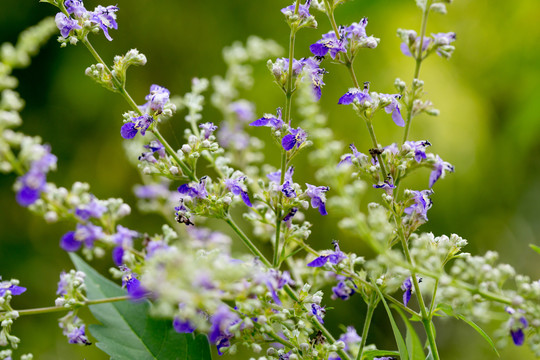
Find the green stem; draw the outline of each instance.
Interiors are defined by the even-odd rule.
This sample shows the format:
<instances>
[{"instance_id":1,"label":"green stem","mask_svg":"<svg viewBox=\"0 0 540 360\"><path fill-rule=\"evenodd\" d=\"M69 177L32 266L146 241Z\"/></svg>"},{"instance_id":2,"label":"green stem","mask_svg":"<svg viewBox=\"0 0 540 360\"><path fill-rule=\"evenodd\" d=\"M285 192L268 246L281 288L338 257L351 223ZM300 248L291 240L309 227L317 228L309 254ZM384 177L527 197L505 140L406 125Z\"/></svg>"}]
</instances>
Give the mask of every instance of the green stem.
<instances>
[{"instance_id":1,"label":"green stem","mask_svg":"<svg viewBox=\"0 0 540 360\"><path fill-rule=\"evenodd\" d=\"M408 243L401 225L400 224L397 214L394 213L394 217L396 225L401 242L407 261L411 266L411 277L417 300L420 308L422 321L430 346L432 355L434 360L440 360L436 343L431 317L427 312L427 308L423 299L416 274L414 262L408 248Z\"/></svg>"},{"instance_id":2,"label":"green stem","mask_svg":"<svg viewBox=\"0 0 540 360\"><path fill-rule=\"evenodd\" d=\"M422 50L424 42L424 37L426 32L428 16L431 3L431 0L427 0L425 9L423 13L420 37L420 42L419 47L415 56L416 63L413 81L419 78L420 69L423 59L422 54ZM404 135L402 143L404 143L407 141L408 137L413 116L412 112L412 108L414 100L414 94L410 94L412 95L409 105L408 113L405 126Z\"/></svg>"},{"instance_id":3,"label":"green stem","mask_svg":"<svg viewBox=\"0 0 540 360\"><path fill-rule=\"evenodd\" d=\"M284 112L284 122L289 125L291 118L291 109L293 90L293 73L294 49L296 30L295 26L292 24L289 41L289 63L286 92L286 98ZM276 218L276 230L274 246L273 267L278 268L279 266L279 253L281 234L281 226L283 214L282 209L283 193L280 191L278 195L278 202L275 210ZM283 147L281 150L281 175L280 184L284 183L285 174L287 162L287 152ZM295 15L297 15L299 10L300 0L296 0L295 9Z\"/></svg>"},{"instance_id":4,"label":"green stem","mask_svg":"<svg viewBox=\"0 0 540 360\"><path fill-rule=\"evenodd\" d=\"M142 112L120 81L114 76L109 68L88 40L86 38L81 40L97 62L101 63L114 84L117 91L121 94L132 109L134 111L140 115L144 115ZM169 154L173 158L184 173L194 181L197 180L193 172L189 168L178 156L172 148L161 135L155 126L152 131L152 132L164 146Z\"/></svg>"},{"instance_id":5,"label":"green stem","mask_svg":"<svg viewBox=\"0 0 540 360\"><path fill-rule=\"evenodd\" d=\"M434 288L433 290L431 302L429 312L429 317L432 318L433 316L433 311L435 304L435 300L438 288L439 283L439 279L436 279L435 282Z\"/></svg>"},{"instance_id":6,"label":"green stem","mask_svg":"<svg viewBox=\"0 0 540 360\"><path fill-rule=\"evenodd\" d=\"M187 165L178 157L178 155L170 145L160 133L156 126L151 130L154 135L164 146L167 151L172 157L178 165L182 170L182 172L188 176L192 181L197 181L197 179L193 172L189 169Z\"/></svg>"},{"instance_id":7,"label":"green stem","mask_svg":"<svg viewBox=\"0 0 540 360\"><path fill-rule=\"evenodd\" d=\"M379 149L379 146L374 130L371 120L366 117L364 117L365 122L372 141L373 146L375 149ZM378 153L376 154L380 166L382 177L382 181L386 181L387 175L386 168L382 158L382 154Z\"/></svg>"},{"instance_id":8,"label":"green stem","mask_svg":"<svg viewBox=\"0 0 540 360\"><path fill-rule=\"evenodd\" d=\"M56 306L54 307L50 307L30 309L20 310L17 311L20 316L41 314L57 312L68 311L72 308L61 306ZM82 303L81 306L88 306L100 304L109 303L128 300L130 296L121 296L117 297L93 300L88 300Z\"/></svg>"},{"instance_id":9,"label":"green stem","mask_svg":"<svg viewBox=\"0 0 540 360\"><path fill-rule=\"evenodd\" d=\"M372 317L375 309L377 305L377 293L374 292L370 297L369 303L366 305L368 306L363 328L360 347L357 355L356 360L361 360L362 358L363 352L367 339L371 322Z\"/></svg>"},{"instance_id":10,"label":"green stem","mask_svg":"<svg viewBox=\"0 0 540 360\"><path fill-rule=\"evenodd\" d=\"M238 226L230 216L229 216L224 219L227 224L231 227L240 238L244 244L250 251L253 255L257 256L264 265L268 267L272 267L271 263L270 263L262 253L245 234Z\"/></svg>"},{"instance_id":11,"label":"green stem","mask_svg":"<svg viewBox=\"0 0 540 360\"><path fill-rule=\"evenodd\" d=\"M327 329L314 317L312 317L312 322L315 327L322 333L331 344L333 344L337 341L335 339ZM342 360L351 360L350 356L342 349L336 351L339 355Z\"/></svg>"}]
</instances>

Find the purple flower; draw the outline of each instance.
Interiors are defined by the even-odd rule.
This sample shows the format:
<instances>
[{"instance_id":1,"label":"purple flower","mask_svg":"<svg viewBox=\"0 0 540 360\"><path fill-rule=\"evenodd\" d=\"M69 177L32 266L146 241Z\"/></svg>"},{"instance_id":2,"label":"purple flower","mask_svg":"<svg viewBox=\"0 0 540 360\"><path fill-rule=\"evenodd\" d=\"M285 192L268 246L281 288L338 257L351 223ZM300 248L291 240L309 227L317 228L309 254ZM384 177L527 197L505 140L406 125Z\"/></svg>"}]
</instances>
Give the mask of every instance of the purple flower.
<instances>
[{"instance_id":1,"label":"purple flower","mask_svg":"<svg viewBox=\"0 0 540 360\"><path fill-rule=\"evenodd\" d=\"M334 246L334 251L325 251L325 254L318 257L306 265L309 267L322 267L328 262L331 264L336 265L348 257L340 250L338 242L334 240L332 243Z\"/></svg>"},{"instance_id":2,"label":"purple flower","mask_svg":"<svg viewBox=\"0 0 540 360\"><path fill-rule=\"evenodd\" d=\"M60 279L57 285L57 290L56 294L59 295L63 295L67 294L67 290L69 285L68 281L68 277L64 270L60 275Z\"/></svg>"},{"instance_id":3,"label":"purple flower","mask_svg":"<svg viewBox=\"0 0 540 360\"><path fill-rule=\"evenodd\" d=\"M414 152L414 156L415 160L419 163L427 158L425 151L426 147L431 145L430 141L424 140L426 141L406 141L404 144L404 148L407 148Z\"/></svg>"},{"instance_id":4,"label":"purple flower","mask_svg":"<svg viewBox=\"0 0 540 360\"><path fill-rule=\"evenodd\" d=\"M146 246L146 259L150 258L158 252L162 251L166 251L170 250L170 246L166 244L166 242L162 240L153 240L155 241L150 241Z\"/></svg>"},{"instance_id":5,"label":"purple flower","mask_svg":"<svg viewBox=\"0 0 540 360\"><path fill-rule=\"evenodd\" d=\"M262 126L266 126L274 128L274 130L278 130L282 128L283 125L281 108L277 108L277 117L275 117L269 114L266 114L261 118L249 124L251 126L261 127Z\"/></svg>"},{"instance_id":6,"label":"purple flower","mask_svg":"<svg viewBox=\"0 0 540 360\"><path fill-rule=\"evenodd\" d=\"M45 189L46 183L46 173L56 166L57 157L50 153L50 147L46 145L42 147L44 154L40 159L35 160L31 163L29 171L18 179L18 181L22 186L17 192L16 199L19 204L26 207L33 204L40 198L41 194Z\"/></svg>"},{"instance_id":7,"label":"purple flower","mask_svg":"<svg viewBox=\"0 0 540 360\"><path fill-rule=\"evenodd\" d=\"M173 326L176 332L181 333L193 333L196 328L196 327L189 322L189 320L181 320L180 318L176 317L175 317L173 321Z\"/></svg>"},{"instance_id":8,"label":"purple flower","mask_svg":"<svg viewBox=\"0 0 540 360\"><path fill-rule=\"evenodd\" d=\"M212 134L218 127L211 122L207 122L207 123L200 124L199 127L202 129L204 138L207 139L212 135Z\"/></svg>"},{"instance_id":9,"label":"purple flower","mask_svg":"<svg viewBox=\"0 0 540 360\"><path fill-rule=\"evenodd\" d=\"M341 166L346 164L351 165L353 164L352 159L354 158L353 157L359 160L363 159L361 158L367 159L367 155L364 154L358 151L354 144L350 144L349 146L350 150L351 148L352 154L347 154L342 156L340 161L337 166Z\"/></svg>"},{"instance_id":10,"label":"purple flower","mask_svg":"<svg viewBox=\"0 0 540 360\"><path fill-rule=\"evenodd\" d=\"M348 105L353 103L355 99L361 104L362 104L366 101L370 101L372 100L368 92L368 90L366 86L363 90L360 90L356 88L352 88L339 99L338 104L344 105Z\"/></svg>"},{"instance_id":11,"label":"purple flower","mask_svg":"<svg viewBox=\"0 0 540 360\"><path fill-rule=\"evenodd\" d=\"M103 206L93 195L89 203L78 206L75 211L75 215L80 219L85 221L92 217L95 218L99 218L107 211L107 207Z\"/></svg>"},{"instance_id":12,"label":"purple flower","mask_svg":"<svg viewBox=\"0 0 540 360\"><path fill-rule=\"evenodd\" d=\"M528 327L528 322L524 316L520 316L518 320L515 315L516 311L512 308L507 306L505 309L508 314L512 315L508 323L510 329L510 333L513 341L516 346L522 346L525 340L525 335L523 330ZM525 312L520 309L519 312Z\"/></svg>"},{"instance_id":13,"label":"purple flower","mask_svg":"<svg viewBox=\"0 0 540 360\"><path fill-rule=\"evenodd\" d=\"M131 230L120 225L118 225L116 234L112 235L112 240L117 246L113 250L112 257L113 255L113 260L117 266L120 266L123 262L124 249L129 248L133 246L133 239L139 236L138 232Z\"/></svg>"},{"instance_id":14,"label":"purple flower","mask_svg":"<svg viewBox=\"0 0 540 360\"><path fill-rule=\"evenodd\" d=\"M95 241L102 238L104 236L103 229L99 226L92 224L93 223L82 224L78 223L76 229L74 237L76 241L84 242L86 247L91 248L93 247Z\"/></svg>"},{"instance_id":15,"label":"purple flower","mask_svg":"<svg viewBox=\"0 0 540 360\"><path fill-rule=\"evenodd\" d=\"M74 16L79 18L83 16L87 11L85 7L84 6L83 1L77 0L66 0L64 4L68 13L70 14L74 14Z\"/></svg>"},{"instance_id":16,"label":"purple flower","mask_svg":"<svg viewBox=\"0 0 540 360\"><path fill-rule=\"evenodd\" d=\"M75 237L75 231L70 231L67 233L61 238L60 243L60 247L64 250L69 252L73 252L77 251L81 248L82 244L82 242L77 240Z\"/></svg>"},{"instance_id":17,"label":"purple flower","mask_svg":"<svg viewBox=\"0 0 540 360\"><path fill-rule=\"evenodd\" d=\"M61 34L64 38L67 38L72 30L77 29L82 29L82 28L78 23L77 21L68 17L63 13L60 12L56 14L55 19L56 24Z\"/></svg>"},{"instance_id":18,"label":"purple flower","mask_svg":"<svg viewBox=\"0 0 540 360\"><path fill-rule=\"evenodd\" d=\"M259 282L265 283L272 296L273 299L276 304L281 305L282 303L278 296L277 291L281 290L284 286L288 284L293 285L294 283L291 278L289 272L285 271L281 273L275 269L271 269L266 273L265 273L260 276Z\"/></svg>"},{"instance_id":19,"label":"purple flower","mask_svg":"<svg viewBox=\"0 0 540 360\"><path fill-rule=\"evenodd\" d=\"M131 139L135 137L138 131L140 131L141 135L144 136L146 131L153 122L155 120L151 115L145 114L144 115L137 117L132 118L132 122L125 123L121 128L121 136L125 139Z\"/></svg>"},{"instance_id":20,"label":"purple flower","mask_svg":"<svg viewBox=\"0 0 540 360\"><path fill-rule=\"evenodd\" d=\"M374 188L383 189L388 193L391 193L392 191L395 187L392 182L388 179L382 183L373 185Z\"/></svg>"},{"instance_id":21,"label":"purple flower","mask_svg":"<svg viewBox=\"0 0 540 360\"><path fill-rule=\"evenodd\" d=\"M294 190L292 178L294 171L294 167L289 167L284 176L284 181L283 185L279 186L278 191L282 191L285 196L289 198L293 198L297 196L296 191ZM266 176L275 184L279 184L281 180L281 170L276 171L278 172L271 173Z\"/></svg>"},{"instance_id":22,"label":"purple flower","mask_svg":"<svg viewBox=\"0 0 540 360\"><path fill-rule=\"evenodd\" d=\"M408 277L403 283L400 288L404 291L403 298L403 302L406 307L411 298L413 286L412 277ZM417 277L418 283L422 282L422 278Z\"/></svg>"},{"instance_id":23,"label":"purple flower","mask_svg":"<svg viewBox=\"0 0 540 360\"><path fill-rule=\"evenodd\" d=\"M231 346L229 341L233 336L230 330L230 326L237 324L240 320L239 316L235 313L230 310L227 305L220 305L216 312L212 315L211 320L211 327L208 336L210 341L216 344L219 355L222 355L221 348Z\"/></svg>"},{"instance_id":24,"label":"purple flower","mask_svg":"<svg viewBox=\"0 0 540 360\"><path fill-rule=\"evenodd\" d=\"M255 116L254 111L254 104L246 100L239 100L229 104L229 109L234 112L239 120L247 122L252 120Z\"/></svg>"},{"instance_id":25,"label":"purple flower","mask_svg":"<svg viewBox=\"0 0 540 360\"><path fill-rule=\"evenodd\" d=\"M349 282L350 283L352 279L351 278L347 278L341 277L344 278L340 280L336 286L332 288L333 293L331 297L334 300L338 298L342 300L348 300L355 292L356 285L353 284L354 288L349 286Z\"/></svg>"},{"instance_id":26,"label":"purple flower","mask_svg":"<svg viewBox=\"0 0 540 360\"><path fill-rule=\"evenodd\" d=\"M325 194L330 188L326 186L321 186L317 187L306 183L307 189L305 193L307 195L311 198L311 206L314 208L318 208L321 215L327 215L326 207L325 203L326 199Z\"/></svg>"},{"instance_id":27,"label":"purple flower","mask_svg":"<svg viewBox=\"0 0 540 360\"><path fill-rule=\"evenodd\" d=\"M109 28L113 29L117 29L118 27L116 20L116 11L118 11L118 6L110 6L104 7L100 5L95 8L93 12L91 12L90 21L98 25L103 31L106 38L110 41L113 41L108 32Z\"/></svg>"},{"instance_id":28,"label":"purple flower","mask_svg":"<svg viewBox=\"0 0 540 360\"><path fill-rule=\"evenodd\" d=\"M64 334L68 337L68 341L70 344L91 345L91 344L85 334L85 325L81 325L83 326L73 328L73 329L70 333Z\"/></svg>"},{"instance_id":29,"label":"purple flower","mask_svg":"<svg viewBox=\"0 0 540 360\"><path fill-rule=\"evenodd\" d=\"M407 215L414 216L415 214L425 221L428 221L427 215L427 211L431 208L432 204L430 197L434 192L431 190L424 190L422 191L410 191L413 195L414 203L410 206L404 209L404 211Z\"/></svg>"},{"instance_id":30,"label":"purple flower","mask_svg":"<svg viewBox=\"0 0 540 360\"><path fill-rule=\"evenodd\" d=\"M327 73L326 69L320 68L320 60L310 57L300 60L304 65L303 69L305 70L310 77L313 88L313 92L316 100L320 100L322 92L322 86L326 84L323 81L323 75Z\"/></svg>"},{"instance_id":31,"label":"purple flower","mask_svg":"<svg viewBox=\"0 0 540 360\"><path fill-rule=\"evenodd\" d=\"M395 124L401 127L405 126L405 123L400 111L398 99L401 99L401 96L398 94L379 94L382 102L389 104L385 106L385 113L392 114L392 118Z\"/></svg>"},{"instance_id":32,"label":"purple flower","mask_svg":"<svg viewBox=\"0 0 540 360\"><path fill-rule=\"evenodd\" d=\"M287 151L289 151L292 150L296 145L298 149L301 145L301 144L305 142L307 138L307 134L304 130L299 127L296 129L289 129L290 134L285 135L282 140L282 147Z\"/></svg>"},{"instance_id":33,"label":"purple flower","mask_svg":"<svg viewBox=\"0 0 540 360\"><path fill-rule=\"evenodd\" d=\"M241 176L234 179L225 179L225 187L235 195L240 195L245 204L249 207L253 207L248 194L243 183L245 181L246 177L247 176Z\"/></svg>"},{"instance_id":34,"label":"purple flower","mask_svg":"<svg viewBox=\"0 0 540 360\"><path fill-rule=\"evenodd\" d=\"M323 57L329 53L332 59L335 59L339 52L347 52L346 46L347 46L346 32L346 28L340 27L340 39L337 39L335 32L331 31L323 35L322 39L318 41L310 46L310 51L317 57Z\"/></svg>"},{"instance_id":35,"label":"purple flower","mask_svg":"<svg viewBox=\"0 0 540 360\"><path fill-rule=\"evenodd\" d=\"M145 148L151 151L142 153L138 158L139 161L145 161L151 163L155 163L158 161L155 157L154 155L157 154L160 159L164 158L166 157L166 153L165 148L162 143L158 140L152 140L148 145L144 145L144 149Z\"/></svg>"},{"instance_id":36,"label":"purple flower","mask_svg":"<svg viewBox=\"0 0 540 360\"><path fill-rule=\"evenodd\" d=\"M122 287L126 288L128 294L133 301L138 301L144 299L147 295L148 292L143 288L140 282L137 278L137 275L128 268L124 266L120 266L120 270L124 273L122 277Z\"/></svg>"},{"instance_id":37,"label":"purple flower","mask_svg":"<svg viewBox=\"0 0 540 360\"><path fill-rule=\"evenodd\" d=\"M442 33L432 34L434 42L434 47L436 47L436 52L439 56L449 58L453 50L453 46L448 46L456 40L456 34L453 32L449 32L447 33Z\"/></svg>"},{"instance_id":38,"label":"purple flower","mask_svg":"<svg viewBox=\"0 0 540 360\"><path fill-rule=\"evenodd\" d=\"M142 199L148 199L165 198L169 196L170 194L168 187L164 184L151 184L147 185L138 185L134 187L134 193L137 198Z\"/></svg>"},{"instance_id":39,"label":"purple flower","mask_svg":"<svg viewBox=\"0 0 540 360\"><path fill-rule=\"evenodd\" d=\"M420 45L420 37L412 30L408 30L408 42L401 42L400 48L403 54L410 57L416 57L418 49ZM428 48L430 44L432 39L424 36L422 46L422 53ZM414 51L414 56L413 54L411 51Z\"/></svg>"},{"instance_id":40,"label":"purple flower","mask_svg":"<svg viewBox=\"0 0 540 360\"><path fill-rule=\"evenodd\" d=\"M9 291L13 297L14 296L19 295L23 293L27 290L26 288L15 285L10 281L4 281L0 281L0 297L4 297L5 296L7 291ZM1 276L0 279L1 280Z\"/></svg>"},{"instance_id":41,"label":"purple flower","mask_svg":"<svg viewBox=\"0 0 540 360\"><path fill-rule=\"evenodd\" d=\"M354 327L352 326L348 326L345 333L340 336L339 340L344 342L345 346L344 350L347 351L352 347L361 342L361 338L357 333Z\"/></svg>"},{"instance_id":42,"label":"purple flower","mask_svg":"<svg viewBox=\"0 0 540 360\"><path fill-rule=\"evenodd\" d=\"M307 1L303 4L304 5L300 4L298 10L298 15L302 18L304 19L310 17L309 9L311 4L312 0L305 0ZM294 4L292 5L291 5L281 9L281 11L284 15L289 16L295 13L295 4Z\"/></svg>"},{"instance_id":43,"label":"purple flower","mask_svg":"<svg viewBox=\"0 0 540 360\"><path fill-rule=\"evenodd\" d=\"M170 92L169 90L156 84L152 84L150 88L150 93L144 98L148 102L139 108L144 111L149 110L154 113L159 114L163 111L165 105L169 102Z\"/></svg>"},{"instance_id":44,"label":"purple flower","mask_svg":"<svg viewBox=\"0 0 540 360\"><path fill-rule=\"evenodd\" d=\"M326 312L325 308L313 303L311 307L311 311L312 315L316 317L318 321L322 324L324 323L323 317L326 313Z\"/></svg>"},{"instance_id":45,"label":"purple flower","mask_svg":"<svg viewBox=\"0 0 540 360\"><path fill-rule=\"evenodd\" d=\"M353 23L348 27L347 28L347 34L354 37L358 38L362 38L367 37L366 31L365 29L368 23L368 19L365 17L361 19L360 23Z\"/></svg>"},{"instance_id":46,"label":"purple flower","mask_svg":"<svg viewBox=\"0 0 540 360\"><path fill-rule=\"evenodd\" d=\"M436 155L435 160L435 164L433 165L433 169L430 175L429 181L429 185L431 189L435 183L439 178L443 178L445 175L446 171L454 172L454 168L450 163L446 162L443 161L439 156L440 155Z\"/></svg>"},{"instance_id":47,"label":"purple flower","mask_svg":"<svg viewBox=\"0 0 540 360\"><path fill-rule=\"evenodd\" d=\"M209 195L206 189L206 182L207 176L204 176L200 178L199 183L198 183L194 185L185 184L181 185L178 189L179 194L187 195L193 198L205 198Z\"/></svg>"}]
</instances>

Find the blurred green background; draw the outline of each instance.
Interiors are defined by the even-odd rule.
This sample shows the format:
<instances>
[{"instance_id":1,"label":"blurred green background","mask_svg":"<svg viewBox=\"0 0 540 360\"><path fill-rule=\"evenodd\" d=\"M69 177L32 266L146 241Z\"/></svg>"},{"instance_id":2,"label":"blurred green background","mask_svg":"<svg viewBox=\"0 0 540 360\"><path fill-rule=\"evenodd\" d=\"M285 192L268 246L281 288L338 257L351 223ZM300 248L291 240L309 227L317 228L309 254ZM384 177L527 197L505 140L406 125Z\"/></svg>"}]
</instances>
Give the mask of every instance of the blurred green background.
<instances>
[{"instance_id":1,"label":"blurred green background","mask_svg":"<svg viewBox=\"0 0 540 360\"><path fill-rule=\"evenodd\" d=\"M430 58L422 67L421 78L425 80L427 95L441 111L440 117L418 117L412 125L411 139L430 139L433 151L456 166L456 172L437 184L429 222L422 230L442 234L456 233L470 241L466 250L474 254L491 249L499 251L501 260L515 266L518 271L538 279L540 258L528 248L529 243L539 244L540 178L540 26L536 25L540 1L477 0L456 2L449 6L449 15L431 15L427 32L457 32L456 50L452 59ZM58 171L50 174L49 180L68 187L75 181L87 181L98 198L123 197L135 211L123 224L141 231L157 231L159 218L136 212L132 188L139 180L138 172L126 162L119 134L121 115L127 108L121 97L104 90L84 75L84 69L94 61L83 46L62 48L52 39L34 60L30 68L14 73L21 80L18 89L27 103L22 130L28 134L42 136L59 158ZM90 39L109 64L114 56L135 47L148 56L146 67L130 70L128 89L140 104L153 82L169 88L173 94L182 94L189 90L191 77L208 77L225 72L220 50L237 39L243 41L251 34L274 39L286 47L289 31L279 10L290 3L286 1L251 1L117 0L119 30L110 32L115 41L110 43L101 34ZM11 188L16 176L0 177L0 273L5 279L18 278L28 291L13 302L17 308L48 306L53 303L59 271L71 269L68 257L58 246L59 238L73 226L65 223L49 225L16 204ZM382 39L377 50L362 52L355 64L359 81L371 81L372 90L391 93L395 76L410 82L414 67L413 60L400 54L396 28L420 28L420 13L412 0L367 1L353 0L336 11L337 23L348 24L366 15L369 19L368 32ZM107 359L96 347L79 348L67 344L52 314L19 319L14 326L14 332L22 337L21 353L33 352L37 359ZM354 142L365 151L369 145L365 127L349 108L336 106L337 99L351 85L346 70L328 63L321 104L339 138L346 143ZM465 325L449 321L439 324L438 334L444 359L491 359L497 357L479 335ZM55 15L55 7L32 0L1 0L0 5L0 42L14 42L21 31L45 17ZM256 84L253 91L242 95L257 102L257 114L274 111L283 101L281 92L272 82L263 62L255 68ZM317 248L327 248L331 238L340 238L343 249L363 254L365 247L335 230L337 218L330 216L322 220L317 217L311 240ZM335 309L327 316L329 326L336 331L339 323L361 326L363 306L360 297L345 302L327 302ZM297 56L308 56L308 46L329 30L328 21L316 12L320 30L302 30L297 37ZM394 347L386 315L379 310L375 316L374 330L368 341ZM375 125L380 143L387 144L401 139L402 133L388 118L381 117ZM502 353L502 359L533 359L527 349L512 346ZM185 123L179 113L163 131L181 134ZM426 188L429 173L426 169L410 187ZM299 173L299 182L311 179L314 170L305 167ZM216 110L205 111L205 121L221 122ZM92 8L101 2L86 0L86 8Z\"/></svg>"}]
</instances>

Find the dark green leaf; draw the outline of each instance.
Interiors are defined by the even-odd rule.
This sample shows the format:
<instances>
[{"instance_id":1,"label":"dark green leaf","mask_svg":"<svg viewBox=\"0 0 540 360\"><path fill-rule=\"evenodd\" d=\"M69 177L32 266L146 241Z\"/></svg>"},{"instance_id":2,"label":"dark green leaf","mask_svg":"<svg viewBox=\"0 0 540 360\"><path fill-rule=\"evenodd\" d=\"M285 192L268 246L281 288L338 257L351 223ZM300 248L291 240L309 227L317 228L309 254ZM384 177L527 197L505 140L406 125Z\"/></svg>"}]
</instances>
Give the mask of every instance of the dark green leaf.
<instances>
[{"instance_id":1,"label":"dark green leaf","mask_svg":"<svg viewBox=\"0 0 540 360\"><path fill-rule=\"evenodd\" d=\"M491 338L476 324L472 321L468 319L467 319L462 315L457 315L456 317L464 321L465 322L478 332L490 345L499 358L501 356L500 355L493 342Z\"/></svg>"},{"instance_id":2,"label":"dark green leaf","mask_svg":"<svg viewBox=\"0 0 540 360\"><path fill-rule=\"evenodd\" d=\"M394 306L394 310L396 310L402 318L405 324L407 329L406 338L406 342L409 355L411 360L425 360L425 355L422 344L414 328L409 321L404 313L398 308Z\"/></svg>"},{"instance_id":3,"label":"dark green leaf","mask_svg":"<svg viewBox=\"0 0 540 360\"><path fill-rule=\"evenodd\" d=\"M205 335L179 334L173 329L171 320L156 319L148 316L150 305L148 301L136 303L129 301L90 305L90 311L102 325L91 325L89 329L91 333L98 341L96 346L111 356L111 360L155 360L159 359L184 360L211 360L211 356L209 344ZM126 295L126 291L119 286L102 276L75 254L70 254L71 259L78 270L86 273L85 283L87 288L87 297L91 300L122 296Z\"/></svg>"},{"instance_id":4,"label":"dark green leaf","mask_svg":"<svg viewBox=\"0 0 540 360\"><path fill-rule=\"evenodd\" d=\"M382 301L388 315L396 341L398 348L401 360L409 360L406 344L394 319L391 311L385 299L378 286L374 283L373 285L378 293L381 300Z\"/></svg>"}]
</instances>

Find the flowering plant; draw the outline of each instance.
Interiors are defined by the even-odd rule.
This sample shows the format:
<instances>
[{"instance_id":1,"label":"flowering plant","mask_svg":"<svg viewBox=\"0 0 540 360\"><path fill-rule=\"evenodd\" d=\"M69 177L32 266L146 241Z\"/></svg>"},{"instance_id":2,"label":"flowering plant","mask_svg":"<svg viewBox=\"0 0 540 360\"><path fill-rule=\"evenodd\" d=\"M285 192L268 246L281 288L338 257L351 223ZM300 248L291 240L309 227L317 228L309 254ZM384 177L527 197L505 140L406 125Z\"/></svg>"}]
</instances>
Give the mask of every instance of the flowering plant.
<instances>
[{"instance_id":1,"label":"flowering plant","mask_svg":"<svg viewBox=\"0 0 540 360\"><path fill-rule=\"evenodd\" d=\"M0 170L17 174L14 190L17 203L44 218L47 222L66 221L72 226L59 240L59 246L69 253L76 269L61 274L54 307L16 311L10 302L27 290L14 280L0 282L0 359L10 359L20 340L12 332L13 322L21 316L50 312L64 312L58 323L69 343L89 346L93 342L113 359L211 359L210 343L219 355L233 355L244 346L262 359L440 359L435 330L435 317L454 317L473 327L497 352L493 339L475 323L491 319L500 321L500 340L509 339L518 347L526 343L540 356L540 282L516 273L512 266L497 263L497 253L475 256L460 251L468 242L455 234L438 236L421 231L432 205L433 189L455 167L427 149L432 145L427 139L409 139L413 118L422 115L438 116L419 75L423 62L434 54L447 59L452 56L456 35L452 32L426 33L430 13L445 13L450 0L416 0L422 15L421 32L398 29L402 56L414 58L414 75L410 84L396 78L391 94L376 91L390 86L358 82L354 64L363 52L374 51L382 40L369 34L367 17L346 26L338 26L333 13L346 0L298 0L280 10L290 30L287 57L276 42L253 37L225 49L226 74L209 79L194 78L189 93L176 98L162 85L152 84L143 100L132 97L127 89L128 67L146 65L147 58L135 48L115 57L110 66L89 41L95 33L112 42L120 7L111 5L88 10L82 0L41 0L58 8L58 14L24 33L16 46L6 45L1 54ZM58 161L52 149L40 140L13 129L21 125L22 101L14 90L16 83L11 70L26 66L42 42L59 30L61 47L84 45L96 62L85 70L91 79L124 99L129 108L118 125L119 140L123 138L127 156L140 170L142 184L134 189L141 209L164 217L160 233L153 235L118 224L131 213L131 207L121 199L98 199L87 184L78 182L68 189L47 181L47 175L56 169ZM371 144L343 144L335 137L319 104L329 72L343 66L351 76L335 106L351 108L367 128ZM258 116L253 103L238 94L252 85L250 62L265 60L274 82L284 95L282 103ZM365 243L373 255L360 256L331 238L326 249L318 250L308 242L314 225L305 218L312 211L314 216L336 216L338 228ZM329 300L345 301L360 297L367 309L357 315L364 322L361 330L347 323L339 337L326 328ZM375 309L385 310L396 344L389 347L368 342ZM162 133L165 124L174 121L175 113L187 111L183 143L175 149ZM384 147L377 141L374 120L403 128L403 138ZM111 273L121 286L109 281L77 255L77 251L87 259L109 257ZM305 50L294 47L304 28L330 28ZM296 168L303 153L318 171L301 185ZM203 120L204 93L212 87L211 103L222 115L210 121ZM407 189L407 178L421 168L428 168L424 189ZM258 138L269 134L281 161L274 163ZM87 326L78 313L87 306L100 324ZM381 200L361 208L362 195L376 191ZM243 243L245 251L232 251L232 242ZM225 224L234 238L214 229ZM396 323L404 323L405 332Z\"/></svg>"}]
</instances>

